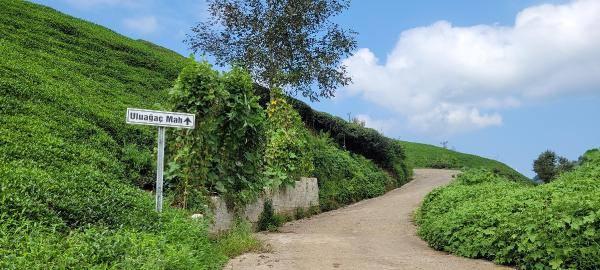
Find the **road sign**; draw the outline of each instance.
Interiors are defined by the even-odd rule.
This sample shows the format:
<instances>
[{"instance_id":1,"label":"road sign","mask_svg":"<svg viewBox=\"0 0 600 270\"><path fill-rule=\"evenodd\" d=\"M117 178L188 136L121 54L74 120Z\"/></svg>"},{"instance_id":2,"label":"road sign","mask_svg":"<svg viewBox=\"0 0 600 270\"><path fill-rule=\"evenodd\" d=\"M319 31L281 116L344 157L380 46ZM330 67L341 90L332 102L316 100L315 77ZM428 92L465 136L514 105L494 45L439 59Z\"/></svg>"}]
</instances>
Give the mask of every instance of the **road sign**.
<instances>
[{"instance_id":1,"label":"road sign","mask_svg":"<svg viewBox=\"0 0 600 270\"><path fill-rule=\"evenodd\" d=\"M168 127L183 128L193 129L195 126L195 114L161 111L150 110L131 108L127 108L126 123L131 124L147 125Z\"/></svg>"},{"instance_id":2,"label":"road sign","mask_svg":"<svg viewBox=\"0 0 600 270\"><path fill-rule=\"evenodd\" d=\"M158 126L157 176L156 183L156 203L155 208L157 212L162 212L163 198L163 183L164 161L165 129L167 127L194 129L195 125L195 114L172 112L127 108L126 123L130 124L145 125Z\"/></svg>"}]
</instances>

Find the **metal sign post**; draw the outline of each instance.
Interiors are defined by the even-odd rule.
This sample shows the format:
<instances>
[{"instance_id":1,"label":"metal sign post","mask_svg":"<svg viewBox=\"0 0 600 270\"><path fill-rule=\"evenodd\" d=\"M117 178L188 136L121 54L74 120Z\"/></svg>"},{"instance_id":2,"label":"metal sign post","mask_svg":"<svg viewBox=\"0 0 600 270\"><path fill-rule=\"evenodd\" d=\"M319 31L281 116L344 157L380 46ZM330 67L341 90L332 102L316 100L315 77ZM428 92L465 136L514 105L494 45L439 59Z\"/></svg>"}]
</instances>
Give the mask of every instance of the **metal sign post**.
<instances>
[{"instance_id":1,"label":"metal sign post","mask_svg":"<svg viewBox=\"0 0 600 270\"><path fill-rule=\"evenodd\" d=\"M157 212L162 212L163 196L163 187L164 157L165 135L165 127L159 126L158 129L158 139L157 162L156 186L156 201L155 208Z\"/></svg>"},{"instance_id":2,"label":"metal sign post","mask_svg":"<svg viewBox=\"0 0 600 270\"><path fill-rule=\"evenodd\" d=\"M130 124L145 125L158 126L158 139L157 162L156 189L156 201L155 208L157 212L162 212L163 198L163 186L164 164L165 131L165 127L169 127L194 129L195 125L195 114L172 112L147 110L141 109L127 108L126 123Z\"/></svg>"}]
</instances>

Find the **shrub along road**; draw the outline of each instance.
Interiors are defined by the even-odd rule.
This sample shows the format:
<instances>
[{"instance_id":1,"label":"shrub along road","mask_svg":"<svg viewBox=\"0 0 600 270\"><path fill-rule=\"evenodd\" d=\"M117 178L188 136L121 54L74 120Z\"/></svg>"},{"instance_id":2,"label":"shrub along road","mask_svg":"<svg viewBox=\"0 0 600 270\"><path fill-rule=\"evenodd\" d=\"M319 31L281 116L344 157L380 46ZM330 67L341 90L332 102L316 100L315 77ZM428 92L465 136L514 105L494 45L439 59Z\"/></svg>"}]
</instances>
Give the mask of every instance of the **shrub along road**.
<instances>
[{"instance_id":1,"label":"shrub along road","mask_svg":"<svg viewBox=\"0 0 600 270\"><path fill-rule=\"evenodd\" d=\"M413 181L380 197L367 200L336 210L328 212L306 219L285 224L278 233L260 233L259 237L271 247L273 253L246 254L231 260L225 269L509 269L487 261L468 259L433 250L416 235L416 228L412 220L412 213L419 205L424 196L434 188L448 183L457 171L428 169L416 169Z\"/></svg>"}]
</instances>

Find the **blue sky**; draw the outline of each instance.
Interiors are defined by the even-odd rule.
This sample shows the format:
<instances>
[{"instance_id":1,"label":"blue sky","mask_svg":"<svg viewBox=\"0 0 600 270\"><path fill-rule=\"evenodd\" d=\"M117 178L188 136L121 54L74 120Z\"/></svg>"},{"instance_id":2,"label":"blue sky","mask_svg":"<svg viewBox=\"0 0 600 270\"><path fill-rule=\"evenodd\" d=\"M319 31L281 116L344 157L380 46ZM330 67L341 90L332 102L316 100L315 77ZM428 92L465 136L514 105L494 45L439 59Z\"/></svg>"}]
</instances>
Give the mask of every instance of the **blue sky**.
<instances>
[{"instance_id":1,"label":"blue sky","mask_svg":"<svg viewBox=\"0 0 600 270\"><path fill-rule=\"evenodd\" d=\"M355 85L339 90L336 98L311 105L317 109L346 118L348 113L365 120L368 125L391 137L437 145L445 139L456 150L499 160L532 177L531 164L540 152L550 149L573 160L586 150L600 145L600 54L597 49L600 44L599 21L600 1L542 1L538 0L468 1L374 1L354 0L348 10L334 20L358 32L358 52L346 61ZM126 36L148 40L188 56L190 52L182 41L193 25L207 15L205 2L196 0L161 1L149 0L35 0L63 12L107 27Z\"/></svg>"}]
</instances>

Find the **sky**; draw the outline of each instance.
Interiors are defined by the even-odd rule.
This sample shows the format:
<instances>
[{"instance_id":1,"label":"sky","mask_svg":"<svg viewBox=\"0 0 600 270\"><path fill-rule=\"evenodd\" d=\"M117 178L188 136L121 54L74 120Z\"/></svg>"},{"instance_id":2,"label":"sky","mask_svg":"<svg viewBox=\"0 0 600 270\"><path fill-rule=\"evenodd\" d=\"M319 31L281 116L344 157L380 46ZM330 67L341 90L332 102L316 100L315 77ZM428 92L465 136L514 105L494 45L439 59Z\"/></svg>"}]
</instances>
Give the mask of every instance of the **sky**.
<instances>
[{"instance_id":1,"label":"sky","mask_svg":"<svg viewBox=\"0 0 600 270\"><path fill-rule=\"evenodd\" d=\"M600 34L600 1L592 0L533 0L383 1L353 0L349 9L333 20L344 27L357 31L358 48L354 54L343 61L353 81L352 85L338 90L335 98L311 104L314 108L347 119L349 115L366 121L366 125L394 138L437 145L446 140L450 148L502 161L532 178L532 161L547 148L574 161L589 148L600 147ZM206 2L199 0L160 1L156 0L34 0L67 14L99 24L131 38L147 40L187 56L191 53L183 41L193 25L207 17Z\"/></svg>"}]
</instances>

